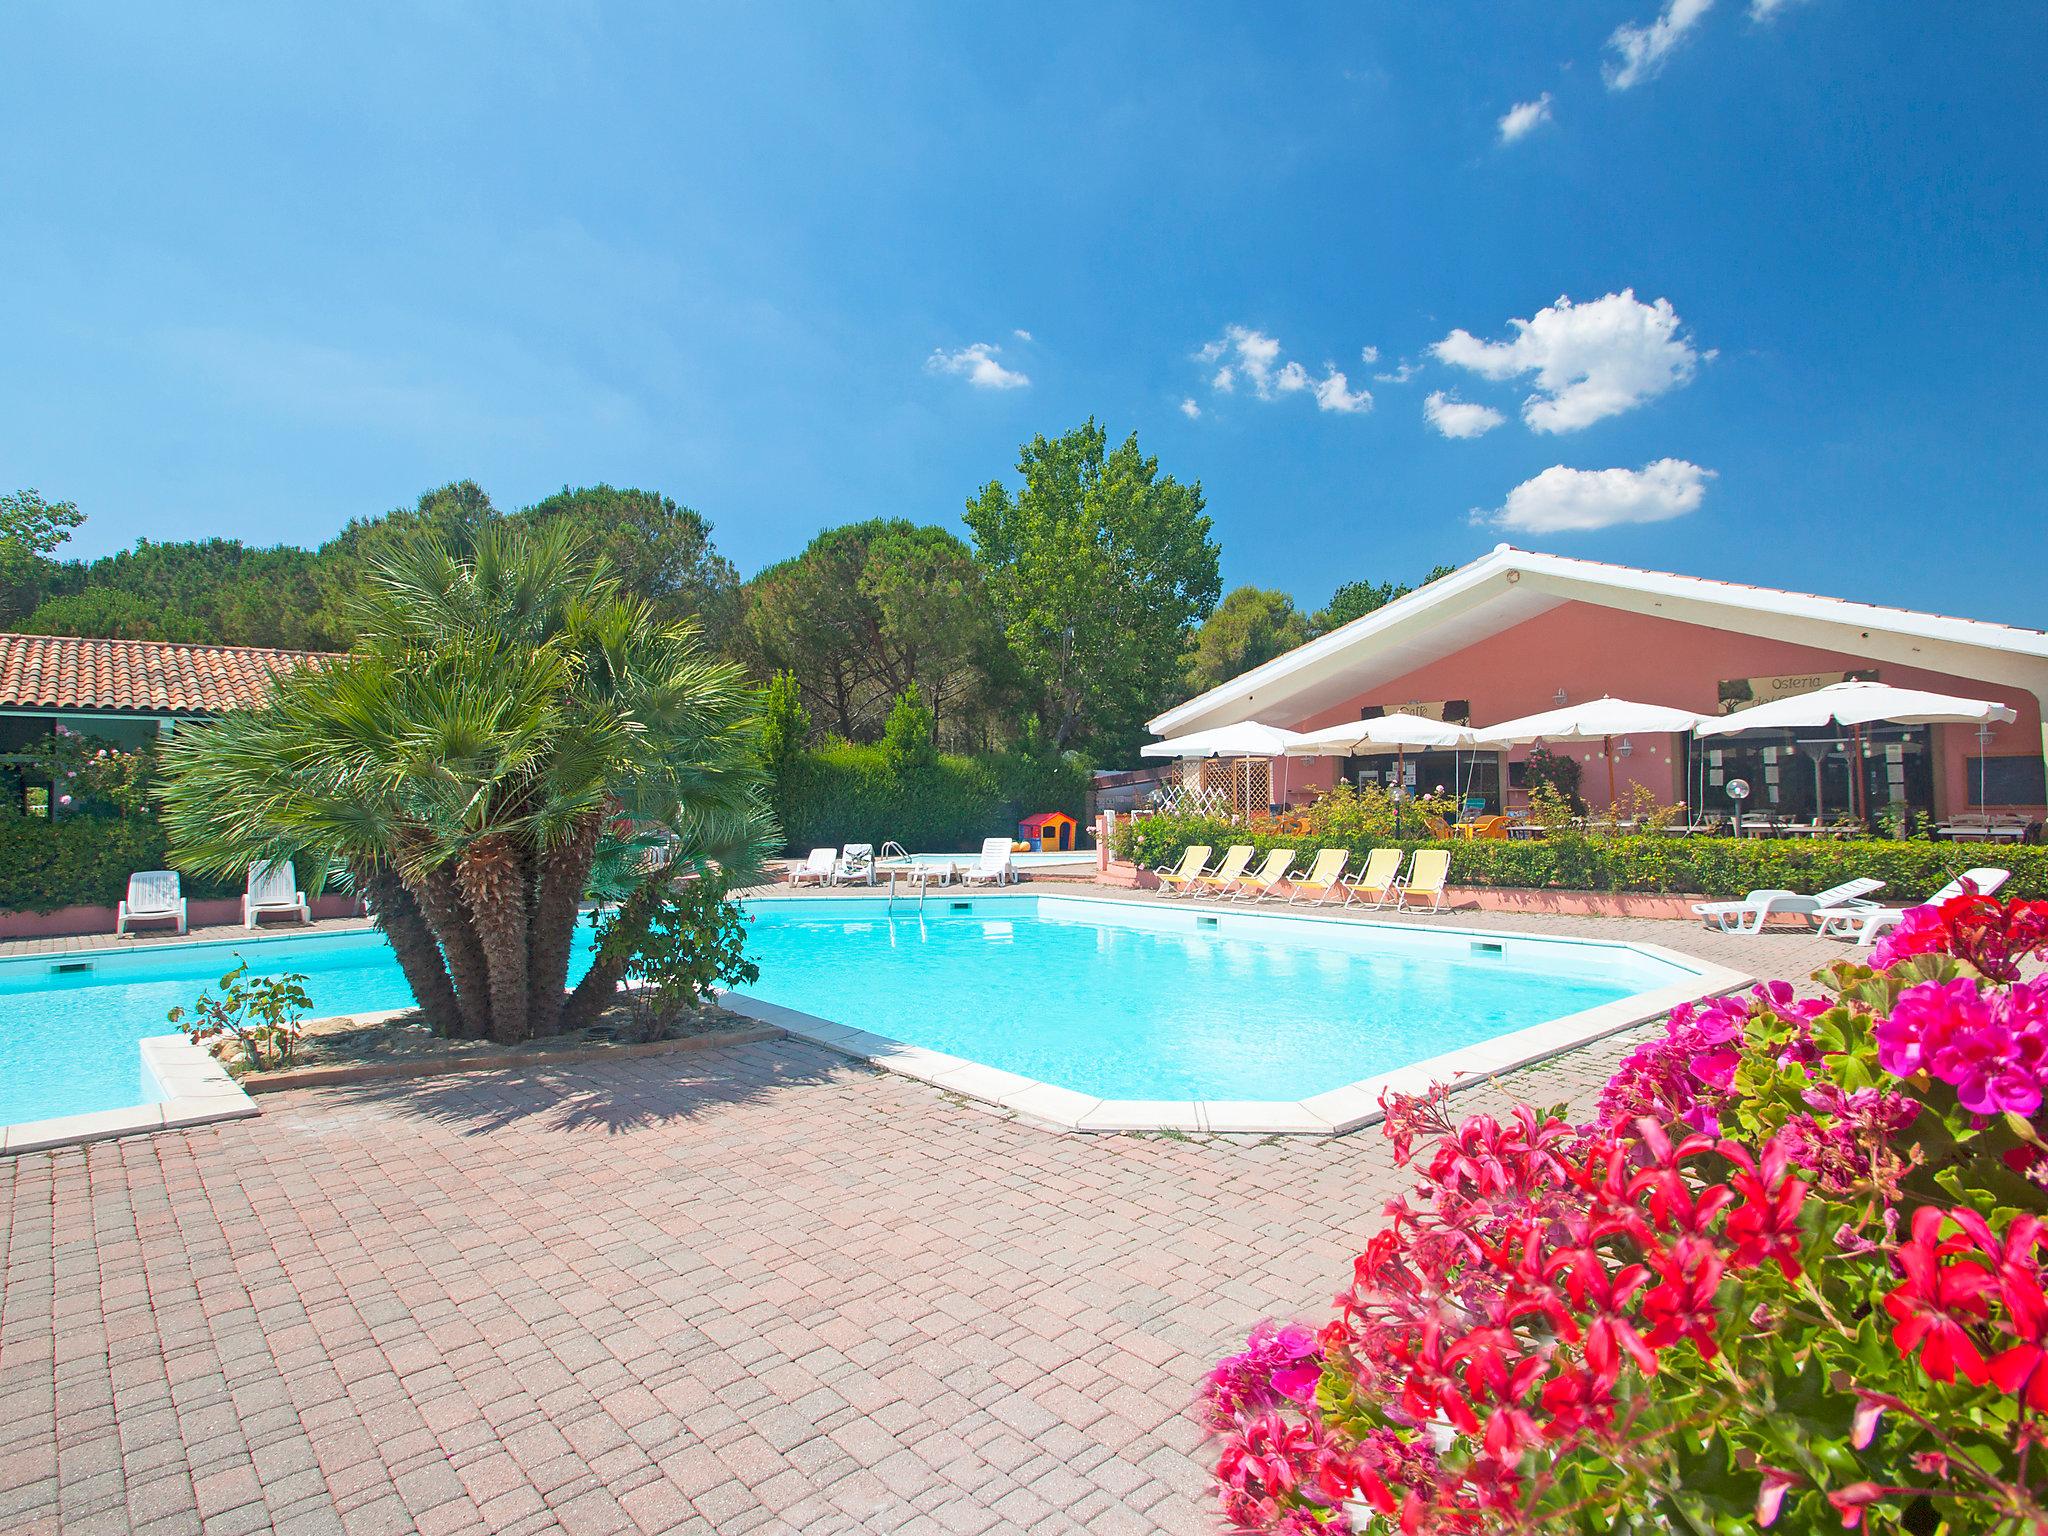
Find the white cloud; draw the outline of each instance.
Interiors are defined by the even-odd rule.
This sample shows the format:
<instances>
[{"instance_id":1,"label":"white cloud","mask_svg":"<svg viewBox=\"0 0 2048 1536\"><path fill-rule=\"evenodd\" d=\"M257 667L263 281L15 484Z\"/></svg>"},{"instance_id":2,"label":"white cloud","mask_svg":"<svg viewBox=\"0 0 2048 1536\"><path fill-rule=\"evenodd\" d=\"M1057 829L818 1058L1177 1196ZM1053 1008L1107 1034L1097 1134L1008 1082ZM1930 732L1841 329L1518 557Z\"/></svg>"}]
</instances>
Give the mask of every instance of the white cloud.
<instances>
[{"instance_id":1,"label":"white cloud","mask_svg":"<svg viewBox=\"0 0 2048 1536\"><path fill-rule=\"evenodd\" d=\"M1374 375L1374 381L1401 385L1408 383L1421 371L1421 366L1405 359L1391 372L1379 372Z\"/></svg>"},{"instance_id":2,"label":"white cloud","mask_svg":"<svg viewBox=\"0 0 2048 1536\"><path fill-rule=\"evenodd\" d=\"M1379 349L1375 346L1367 345L1361 349L1361 361L1368 365L1376 364L1379 359Z\"/></svg>"},{"instance_id":3,"label":"white cloud","mask_svg":"<svg viewBox=\"0 0 2048 1536\"><path fill-rule=\"evenodd\" d=\"M1179 409L1182 414L1189 419L1198 419L1202 414L1200 406L1191 396L1180 401Z\"/></svg>"},{"instance_id":4,"label":"white cloud","mask_svg":"<svg viewBox=\"0 0 2048 1536\"><path fill-rule=\"evenodd\" d=\"M1769 21L1789 5L1797 3L1797 0L1750 0L1749 15L1751 20L1760 23Z\"/></svg>"},{"instance_id":5,"label":"white cloud","mask_svg":"<svg viewBox=\"0 0 2048 1536\"><path fill-rule=\"evenodd\" d=\"M1368 389L1352 389L1347 375L1326 362L1323 377L1314 377L1296 360L1281 361L1282 345L1275 338L1246 326L1230 325L1222 338L1207 343L1193 355L1202 364L1223 360L1209 381L1213 390L1232 394L1241 378L1261 401L1296 393L1311 393L1320 410L1347 414L1369 411L1373 400Z\"/></svg>"},{"instance_id":6,"label":"white cloud","mask_svg":"<svg viewBox=\"0 0 2048 1536\"><path fill-rule=\"evenodd\" d=\"M1665 457L1636 470L1617 468L1593 471L1554 466L1510 490L1503 507L1474 517L1505 529L1536 534L1592 531L1619 525L1656 523L1680 517L1698 508L1713 472L1683 460Z\"/></svg>"},{"instance_id":7,"label":"white cloud","mask_svg":"<svg viewBox=\"0 0 2048 1536\"><path fill-rule=\"evenodd\" d=\"M1667 0L1654 21L1644 25L1622 24L1611 35L1607 45L1618 58L1605 67L1605 79L1612 90L1626 90L1658 74L1671 53L1711 9L1716 0Z\"/></svg>"},{"instance_id":8,"label":"white cloud","mask_svg":"<svg viewBox=\"0 0 2048 1536\"><path fill-rule=\"evenodd\" d=\"M1018 328L1013 330L1013 339L1028 343L1033 340L1032 333L1026 329Z\"/></svg>"},{"instance_id":9,"label":"white cloud","mask_svg":"<svg viewBox=\"0 0 2048 1536\"><path fill-rule=\"evenodd\" d=\"M1205 344L1195 355L1198 361L1205 363L1226 359L1211 378L1212 389L1231 393L1240 374L1261 399L1271 398L1274 389L1275 369L1281 350L1279 341L1257 330L1239 325L1230 325L1223 337Z\"/></svg>"},{"instance_id":10,"label":"white cloud","mask_svg":"<svg viewBox=\"0 0 2048 1536\"><path fill-rule=\"evenodd\" d=\"M1515 143L1539 127L1553 120L1551 93L1545 92L1534 100L1516 104L1497 120L1500 142L1505 145Z\"/></svg>"},{"instance_id":11,"label":"white cloud","mask_svg":"<svg viewBox=\"0 0 2048 1536\"><path fill-rule=\"evenodd\" d=\"M1460 439L1478 437L1502 424L1505 419L1501 412L1482 404L1459 401L1447 392L1440 390L1428 395L1424 402L1424 418L1445 438Z\"/></svg>"},{"instance_id":12,"label":"white cloud","mask_svg":"<svg viewBox=\"0 0 2048 1536\"><path fill-rule=\"evenodd\" d=\"M1430 349L1441 360L1498 381L1534 371L1536 392L1524 400L1523 417L1533 431L1572 432L1690 382L1701 356L1680 331L1680 319L1667 299L1644 305L1628 289L1580 305L1565 297L1528 320L1510 319L1516 335L1510 341L1483 341L1458 328Z\"/></svg>"},{"instance_id":13,"label":"white cloud","mask_svg":"<svg viewBox=\"0 0 2048 1536\"><path fill-rule=\"evenodd\" d=\"M1001 390L1027 387L1031 381L1025 373L1005 367L995 356L1002 348L991 343L977 342L949 353L942 349L935 349L926 362L926 369L931 372L965 377L974 388Z\"/></svg>"}]
</instances>

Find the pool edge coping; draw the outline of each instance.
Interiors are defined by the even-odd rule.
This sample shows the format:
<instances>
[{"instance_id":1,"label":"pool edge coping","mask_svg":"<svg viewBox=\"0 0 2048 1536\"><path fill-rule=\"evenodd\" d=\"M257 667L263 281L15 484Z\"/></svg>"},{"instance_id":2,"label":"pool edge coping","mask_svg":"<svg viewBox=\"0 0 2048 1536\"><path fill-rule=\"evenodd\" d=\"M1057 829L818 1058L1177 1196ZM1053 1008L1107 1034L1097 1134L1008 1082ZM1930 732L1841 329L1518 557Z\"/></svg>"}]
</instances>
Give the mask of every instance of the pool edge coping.
<instances>
[{"instance_id":1,"label":"pool edge coping","mask_svg":"<svg viewBox=\"0 0 2048 1536\"><path fill-rule=\"evenodd\" d=\"M1379 1101L1385 1092L1421 1093L1439 1082L1457 1092L1512 1070L1531 1066L1665 1015L1680 1005L1734 992L1754 981L1750 974L1653 943L1432 925L1424 931L1491 940L1510 938L1541 943L1627 949L1687 972L1692 978L1539 1023L1295 1101L1233 1100L1107 1100L940 1051L914 1045L729 990L719 994L720 1006L815 1044L972 1100L1006 1109L1059 1131L1103 1133L1139 1131L1228 1134L1343 1135L1383 1119ZM1234 915L1416 932L1415 927L1347 915L1242 907ZM1037 894L997 892L980 899L1093 901L1157 911L1160 901L1094 893Z\"/></svg>"},{"instance_id":2,"label":"pool edge coping","mask_svg":"<svg viewBox=\"0 0 2048 1536\"><path fill-rule=\"evenodd\" d=\"M214 1057L181 1035L148 1036L137 1042L143 1067L155 1079L164 1096L160 1101L0 1126L0 1157L58 1149L124 1136L195 1127L258 1115L261 1109Z\"/></svg>"}]
</instances>

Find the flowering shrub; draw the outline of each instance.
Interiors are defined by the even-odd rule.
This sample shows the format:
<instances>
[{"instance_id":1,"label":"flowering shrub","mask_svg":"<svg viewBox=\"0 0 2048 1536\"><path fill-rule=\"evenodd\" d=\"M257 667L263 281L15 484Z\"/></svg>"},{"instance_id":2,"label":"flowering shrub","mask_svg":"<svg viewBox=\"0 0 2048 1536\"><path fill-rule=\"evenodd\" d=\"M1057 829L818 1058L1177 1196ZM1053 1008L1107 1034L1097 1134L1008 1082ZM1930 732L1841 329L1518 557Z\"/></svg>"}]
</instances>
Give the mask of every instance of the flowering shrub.
<instances>
[{"instance_id":1,"label":"flowering shrub","mask_svg":"<svg viewBox=\"0 0 2048 1536\"><path fill-rule=\"evenodd\" d=\"M1867 967L1840 962L1819 977L1829 996L1801 999L1783 982L1673 1013L1663 1034L1630 1054L1604 1089L1591 1124L1571 1124L1558 1109L1452 1119L1444 1092L1384 1101L1396 1161L1418 1177L1356 1262L1333 1319L1319 1330L1267 1322L1204 1385L1199 1410L1217 1440L1218 1499L1233 1530L1264 1532L1725 1532L1763 1528L2048 1532L2048 1120L2048 981L2023 980L2023 965L2048 950L2048 905L1968 897L1914 914Z\"/></svg>"}]
</instances>

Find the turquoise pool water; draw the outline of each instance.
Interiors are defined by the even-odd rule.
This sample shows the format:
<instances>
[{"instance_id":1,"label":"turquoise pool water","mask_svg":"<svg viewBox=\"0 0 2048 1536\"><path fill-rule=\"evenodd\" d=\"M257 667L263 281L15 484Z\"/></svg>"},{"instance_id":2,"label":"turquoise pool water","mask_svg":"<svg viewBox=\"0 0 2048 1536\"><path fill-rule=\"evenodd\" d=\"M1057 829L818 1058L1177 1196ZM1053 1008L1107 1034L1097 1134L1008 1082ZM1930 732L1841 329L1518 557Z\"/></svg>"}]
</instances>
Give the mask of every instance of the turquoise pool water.
<instances>
[{"instance_id":1,"label":"turquoise pool water","mask_svg":"<svg viewBox=\"0 0 2048 1536\"><path fill-rule=\"evenodd\" d=\"M316 1017L410 1006L412 998L394 958L380 935L367 930L307 936L49 955L0 961L0 1125L152 1102L162 1096L142 1066L138 1046L142 1038L175 1032L165 1016L173 1006L189 1006L244 957L255 975L303 972ZM587 929L572 961L572 980L588 966Z\"/></svg>"},{"instance_id":2,"label":"turquoise pool water","mask_svg":"<svg viewBox=\"0 0 2048 1536\"><path fill-rule=\"evenodd\" d=\"M1104 1098L1296 1100L1521 1028L1686 979L1691 972L1626 947L1314 921L1096 900L947 891L916 905L868 898L754 902L748 949L762 972L749 994L831 1020ZM0 1125L146 1102L159 1095L140 1065L139 1040L171 1032L166 1011L191 1002L243 956L256 974L304 972L317 1016L406 1007L412 999L380 935L354 932L0 960ZM588 964L587 928L571 961L572 982Z\"/></svg>"},{"instance_id":3,"label":"turquoise pool water","mask_svg":"<svg viewBox=\"0 0 2048 1536\"><path fill-rule=\"evenodd\" d=\"M934 894L919 912L900 899L892 915L881 900L757 902L749 947L762 972L749 994L824 1018L1106 1099L1299 1099L1535 1024L1685 980L1691 972L1626 947L1323 922L1064 897L988 896Z\"/></svg>"}]
</instances>

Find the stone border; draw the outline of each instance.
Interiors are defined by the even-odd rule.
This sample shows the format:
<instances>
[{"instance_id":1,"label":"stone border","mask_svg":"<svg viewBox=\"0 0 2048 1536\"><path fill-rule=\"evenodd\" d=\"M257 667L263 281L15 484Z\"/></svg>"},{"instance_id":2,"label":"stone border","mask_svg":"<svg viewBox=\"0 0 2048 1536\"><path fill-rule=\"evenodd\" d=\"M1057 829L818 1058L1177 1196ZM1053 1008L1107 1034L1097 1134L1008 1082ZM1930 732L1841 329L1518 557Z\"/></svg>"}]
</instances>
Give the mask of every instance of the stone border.
<instances>
[{"instance_id":1,"label":"stone border","mask_svg":"<svg viewBox=\"0 0 2048 1536\"><path fill-rule=\"evenodd\" d=\"M142 1066L157 1083L164 1097L158 1102L0 1126L0 1156L82 1144L120 1136L196 1126L257 1115L261 1111L216 1059L181 1035L146 1037L139 1042Z\"/></svg>"},{"instance_id":2,"label":"stone border","mask_svg":"<svg viewBox=\"0 0 2048 1536\"><path fill-rule=\"evenodd\" d=\"M919 1047L730 991L719 996L721 1006L806 1040L954 1093L1006 1109L1062 1132L1164 1131L1338 1136L1382 1119L1379 1099L1384 1092L1419 1093L1439 1082L1462 1089L1509 1070L1534 1064L1667 1014L1678 1005L1737 990L1753 979L1743 973L1652 944L1447 927L1392 924L1330 914L1220 909L1191 904L1188 910L1247 923L1294 921L1461 936L1491 944L1510 939L1533 943L1627 950L1682 969L1695 978L1540 1023L1297 1101L1154 1101L1106 1100L938 1051ZM1099 902L1152 912L1180 910L1126 897L1003 894L970 898L977 901Z\"/></svg>"}]
</instances>

